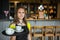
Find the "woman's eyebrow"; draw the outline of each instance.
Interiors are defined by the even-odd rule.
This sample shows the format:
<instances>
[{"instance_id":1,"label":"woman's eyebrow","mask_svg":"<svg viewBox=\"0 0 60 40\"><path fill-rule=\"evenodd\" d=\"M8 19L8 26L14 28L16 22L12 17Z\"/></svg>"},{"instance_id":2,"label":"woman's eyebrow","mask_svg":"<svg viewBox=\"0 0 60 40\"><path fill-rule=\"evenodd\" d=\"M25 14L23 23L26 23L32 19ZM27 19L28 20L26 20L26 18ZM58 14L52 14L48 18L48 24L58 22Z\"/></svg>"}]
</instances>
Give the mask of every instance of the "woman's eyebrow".
<instances>
[{"instance_id":1,"label":"woman's eyebrow","mask_svg":"<svg viewBox=\"0 0 60 40\"><path fill-rule=\"evenodd\" d=\"M25 13L23 12L17 12L20 13Z\"/></svg>"}]
</instances>

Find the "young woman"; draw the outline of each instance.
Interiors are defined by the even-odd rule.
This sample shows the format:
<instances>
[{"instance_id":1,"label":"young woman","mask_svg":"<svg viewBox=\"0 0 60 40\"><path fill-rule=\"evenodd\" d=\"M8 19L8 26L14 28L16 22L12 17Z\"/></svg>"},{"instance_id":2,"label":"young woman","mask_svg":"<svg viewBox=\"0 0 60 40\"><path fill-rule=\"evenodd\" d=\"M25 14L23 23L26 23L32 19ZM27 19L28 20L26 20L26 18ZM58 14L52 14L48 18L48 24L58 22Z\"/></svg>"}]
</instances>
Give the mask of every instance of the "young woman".
<instances>
[{"instance_id":1,"label":"young woman","mask_svg":"<svg viewBox=\"0 0 60 40\"><path fill-rule=\"evenodd\" d=\"M23 7L19 7L17 10L17 11L14 16L14 20L12 24L10 25L10 29L11 28L17 28L12 26L11 26L12 25L16 25L15 26L19 24L20 24L20 26L24 29L22 33L23 34L19 34L15 36L11 36L10 40L31 40L31 39L28 27L27 26L27 21L25 19L25 8ZM24 33L25 32L27 33Z\"/></svg>"}]
</instances>

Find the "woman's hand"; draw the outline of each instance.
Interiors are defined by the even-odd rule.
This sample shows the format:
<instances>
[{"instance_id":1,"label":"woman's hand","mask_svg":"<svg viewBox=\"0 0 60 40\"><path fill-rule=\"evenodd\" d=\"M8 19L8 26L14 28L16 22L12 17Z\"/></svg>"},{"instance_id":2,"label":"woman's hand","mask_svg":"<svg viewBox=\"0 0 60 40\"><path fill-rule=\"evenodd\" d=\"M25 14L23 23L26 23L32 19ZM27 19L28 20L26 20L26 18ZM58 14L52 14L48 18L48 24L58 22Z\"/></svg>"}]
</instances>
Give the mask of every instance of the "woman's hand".
<instances>
[{"instance_id":1,"label":"woman's hand","mask_svg":"<svg viewBox=\"0 0 60 40\"><path fill-rule=\"evenodd\" d=\"M12 36L11 35L10 40L16 40L16 36Z\"/></svg>"},{"instance_id":2,"label":"woman's hand","mask_svg":"<svg viewBox=\"0 0 60 40\"><path fill-rule=\"evenodd\" d=\"M29 32L28 36L28 40L31 40L31 34Z\"/></svg>"}]
</instances>

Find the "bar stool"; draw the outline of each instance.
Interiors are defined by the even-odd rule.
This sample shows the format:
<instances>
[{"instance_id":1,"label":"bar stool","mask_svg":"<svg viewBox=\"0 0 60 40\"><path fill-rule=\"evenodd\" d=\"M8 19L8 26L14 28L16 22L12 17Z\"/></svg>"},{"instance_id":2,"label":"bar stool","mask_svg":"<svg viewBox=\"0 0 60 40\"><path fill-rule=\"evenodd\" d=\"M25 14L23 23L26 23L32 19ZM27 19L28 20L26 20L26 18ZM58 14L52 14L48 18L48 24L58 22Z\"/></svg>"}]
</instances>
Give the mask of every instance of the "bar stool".
<instances>
[{"instance_id":1,"label":"bar stool","mask_svg":"<svg viewBox=\"0 0 60 40\"><path fill-rule=\"evenodd\" d=\"M57 38L57 40L60 40L59 38L60 36L60 26L56 26L55 29L55 35Z\"/></svg>"},{"instance_id":2,"label":"bar stool","mask_svg":"<svg viewBox=\"0 0 60 40\"><path fill-rule=\"evenodd\" d=\"M55 31L56 29L55 36L60 36L60 26L56 26L56 27Z\"/></svg>"},{"instance_id":3,"label":"bar stool","mask_svg":"<svg viewBox=\"0 0 60 40\"><path fill-rule=\"evenodd\" d=\"M38 37L39 38L39 40L44 40L44 38L43 38L43 33L44 31L43 31L44 30L44 26L34 26L34 37ZM42 38L40 39L40 38Z\"/></svg>"},{"instance_id":4,"label":"bar stool","mask_svg":"<svg viewBox=\"0 0 60 40\"><path fill-rule=\"evenodd\" d=\"M49 37L47 38L51 37L52 38L47 40L50 40L52 40L50 39L54 40L54 26L46 26L45 29L45 37Z\"/></svg>"}]
</instances>

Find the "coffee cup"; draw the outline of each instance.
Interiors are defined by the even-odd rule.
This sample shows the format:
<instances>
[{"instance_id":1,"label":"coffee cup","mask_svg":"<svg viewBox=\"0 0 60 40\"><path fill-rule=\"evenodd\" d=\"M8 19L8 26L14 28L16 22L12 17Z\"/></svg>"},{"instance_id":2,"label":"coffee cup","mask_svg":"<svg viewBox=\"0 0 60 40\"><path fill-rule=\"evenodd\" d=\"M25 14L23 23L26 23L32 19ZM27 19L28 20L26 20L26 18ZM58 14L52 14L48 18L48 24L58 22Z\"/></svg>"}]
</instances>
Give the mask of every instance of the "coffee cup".
<instances>
[{"instance_id":1,"label":"coffee cup","mask_svg":"<svg viewBox=\"0 0 60 40\"><path fill-rule=\"evenodd\" d=\"M22 28L21 26L16 26L16 32L21 32Z\"/></svg>"},{"instance_id":2,"label":"coffee cup","mask_svg":"<svg viewBox=\"0 0 60 40\"><path fill-rule=\"evenodd\" d=\"M5 33L6 31L6 34L10 35L14 34L15 30L10 28L6 28Z\"/></svg>"}]
</instances>

